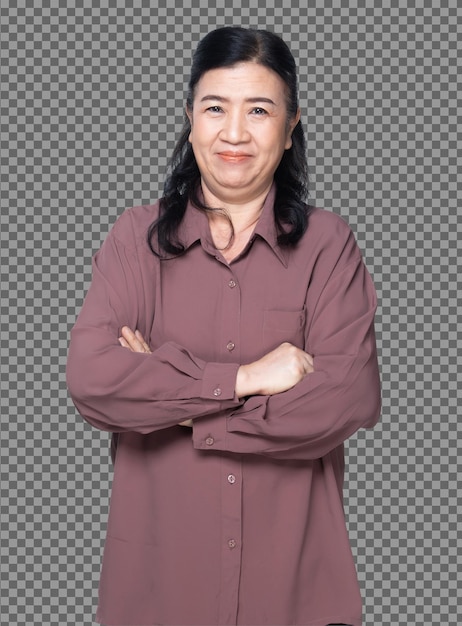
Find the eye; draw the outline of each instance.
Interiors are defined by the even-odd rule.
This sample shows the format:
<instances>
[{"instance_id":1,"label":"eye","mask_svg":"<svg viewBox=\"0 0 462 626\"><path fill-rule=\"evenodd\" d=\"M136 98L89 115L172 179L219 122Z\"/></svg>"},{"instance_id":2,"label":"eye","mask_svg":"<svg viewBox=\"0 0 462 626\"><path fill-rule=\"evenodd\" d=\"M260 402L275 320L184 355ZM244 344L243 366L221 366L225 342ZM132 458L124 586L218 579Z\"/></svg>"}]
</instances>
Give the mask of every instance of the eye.
<instances>
[{"instance_id":1,"label":"eye","mask_svg":"<svg viewBox=\"0 0 462 626\"><path fill-rule=\"evenodd\" d=\"M208 111L212 113L218 113L222 112L222 108L218 105L214 105L212 106L207 108L206 111Z\"/></svg>"},{"instance_id":2,"label":"eye","mask_svg":"<svg viewBox=\"0 0 462 626\"><path fill-rule=\"evenodd\" d=\"M255 107L252 111L255 115L262 116L267 115L267 111L261 107Z\"/></svg>"}]
</instances>

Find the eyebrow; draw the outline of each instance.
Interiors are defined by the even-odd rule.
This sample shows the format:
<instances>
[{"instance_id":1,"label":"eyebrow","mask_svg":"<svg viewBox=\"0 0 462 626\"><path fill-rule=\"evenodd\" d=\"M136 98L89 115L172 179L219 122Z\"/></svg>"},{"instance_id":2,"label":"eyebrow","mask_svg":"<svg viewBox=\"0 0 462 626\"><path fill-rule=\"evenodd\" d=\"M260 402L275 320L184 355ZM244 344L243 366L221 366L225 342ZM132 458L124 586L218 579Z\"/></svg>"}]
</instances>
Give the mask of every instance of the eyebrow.
<instances>
[{"instance_id":1,"label":"eyebrow","mask_svg":"<svg viewBox=\"0 0 462 626\"><path fill-rule=\"evenodd\" d=\"M269 98L261 96L257 97L246 98L244 102L253 103L267 103L272 105L277 106L275 102ZM229 102L229 99L221 96L210 94L212 95L207 95L201 98L201 102L212 100L222 102Z\"/></svg>"}]
</instances>

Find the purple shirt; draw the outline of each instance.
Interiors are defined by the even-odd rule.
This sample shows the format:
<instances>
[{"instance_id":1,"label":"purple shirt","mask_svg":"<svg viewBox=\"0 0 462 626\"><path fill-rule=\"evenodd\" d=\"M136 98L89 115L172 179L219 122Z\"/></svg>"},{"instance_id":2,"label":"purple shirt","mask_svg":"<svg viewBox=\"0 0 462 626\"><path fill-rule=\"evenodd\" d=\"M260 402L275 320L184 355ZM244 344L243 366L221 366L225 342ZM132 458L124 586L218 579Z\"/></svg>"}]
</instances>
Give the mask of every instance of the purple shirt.
<instances>
[{"instance_id":1,"label":"purple shirt","mask_svg":"<svg viewBox=\"0 0 462 626\"><path fill-rule=\"evenodd\" d=\"M333 621L361 625L361 599L341 502L344 468L343 442L361 427L374 427L380 414L380 388L373 323L376 306L376 293L350 228L338 215L314 208L306 234L294 249L279 248L273 216L274 187L267 199L255 232L244 251L228 265L213 245L206 215L189 205L178 234L187 251L181 256L161 261L150 252L145 231L158 214L158 205L134 207L122 214L94 259L92 283L71 336L67 373L69 390L79 412L94 427L113 432L114 478L99 592L98 621L107 625L288 625L323 626ZM289 391L275 395L237 398L234 389L238 365L254 361L286 340L314 355L314 371ZM133 353L117 343L123 325L142 331L153 354ZM192 417L193 429L177 424Z\"/></svg>"}]
</instances>

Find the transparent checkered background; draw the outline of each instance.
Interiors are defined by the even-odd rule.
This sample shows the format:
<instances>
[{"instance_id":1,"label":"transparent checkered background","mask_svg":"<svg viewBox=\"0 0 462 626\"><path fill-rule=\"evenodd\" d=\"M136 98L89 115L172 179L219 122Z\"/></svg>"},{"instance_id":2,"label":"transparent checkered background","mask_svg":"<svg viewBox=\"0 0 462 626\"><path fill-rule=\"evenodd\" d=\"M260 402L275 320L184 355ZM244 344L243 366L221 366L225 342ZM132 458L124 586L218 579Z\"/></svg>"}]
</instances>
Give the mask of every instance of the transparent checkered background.
<instances>
[{"instance_id":1,"label":"transparent checkered background","mask_svg":"<svg viewBox=\"0 0 462 626\"><path fill-rule=\"evenodd\" d=\"M69 333L90 280L90 261L114 220L127 207L156 200L162 187L166 163L183 120L183 105L192 52L200 38L217 25L239 25L272 28L287 40L299 65L301 106L308 135L313 202L346 217L356 233L381 298L377 321L383 385L383 417L376 430L358 433L348 444L346 511L363 594L365 625L461 624L460 437L457 380L459 282L458 233L461 223L457 203L460 190L459 130L460 30L462 15L455 0L401 2L268 0L236 2L193 0L193 8L176 1L0 1L1 225L1 387L0 468L1 524L0 565L0 624L91 625L93 620L111 477L107 434L93 430L80 419L67 396L64 374Z\"/></svg>"}]
</instances>

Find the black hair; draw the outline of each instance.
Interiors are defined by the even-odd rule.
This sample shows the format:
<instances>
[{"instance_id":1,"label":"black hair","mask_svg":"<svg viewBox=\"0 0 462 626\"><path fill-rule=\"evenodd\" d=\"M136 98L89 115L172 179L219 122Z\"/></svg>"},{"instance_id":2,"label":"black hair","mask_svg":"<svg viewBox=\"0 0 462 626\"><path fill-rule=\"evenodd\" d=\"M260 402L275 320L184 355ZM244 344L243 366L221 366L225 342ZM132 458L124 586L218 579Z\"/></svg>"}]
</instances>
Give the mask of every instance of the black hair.
<instances>
[{"instance_id":1,"label":"black hair","mask_svg":"<svg viewBox=\"0 0 462 626\"><path fill-rule=\"evenodd\" d=\"M298 110L298 86L295 60L288 47L282 39L271 31L233 27L224 27L212 31L200 41L194 54L187 96L187 108L192 111L195 87L205 72L224 67L230 67L243 62L255 62L270 69L280 76L286 85L288 118L293 120ZM203 204L198 196L200 174L191 145L188 140L191 128L188 116L170 160L169 168L170 172L166 179L160 205L160 216L148 229L148 243L153 253L159 256L162 250L169 255L179 255L185 250L177 236L178 228L184 216L189 199L199 209L209 212L212 208ZM292 132L292 146L285 151L275 173L276 193L274 209L274 216L278 234L278 244L282 246L294 246L303 235L308 225L309 208L305 203L308 193L308 171L305 135L300 120ZM157 232L158 251L152 240Z\"/></svg>"}]
</instances>

